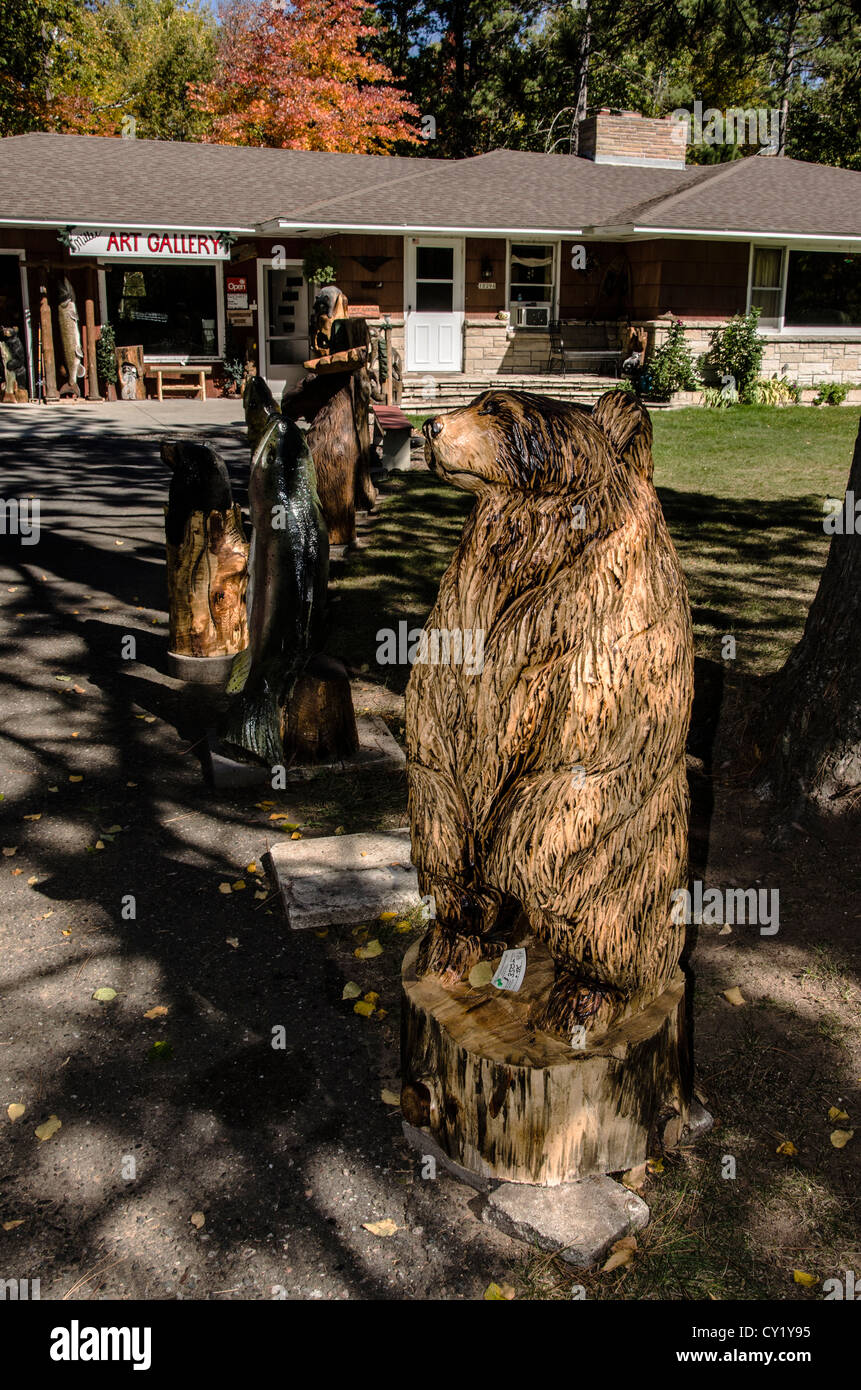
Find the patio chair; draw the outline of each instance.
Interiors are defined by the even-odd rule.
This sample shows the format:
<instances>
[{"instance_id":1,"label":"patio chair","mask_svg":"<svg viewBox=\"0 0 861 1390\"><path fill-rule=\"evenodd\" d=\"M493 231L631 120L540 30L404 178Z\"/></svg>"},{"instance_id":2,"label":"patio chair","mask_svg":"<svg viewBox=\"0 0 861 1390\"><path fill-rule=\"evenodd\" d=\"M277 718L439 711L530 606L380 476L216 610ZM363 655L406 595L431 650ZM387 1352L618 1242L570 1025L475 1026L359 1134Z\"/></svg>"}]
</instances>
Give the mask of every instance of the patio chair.
<instances>
[{"instance_id":1,"label":"patio chair","mask_svg":"<svg viewBox=\"0 0 861 1390\"><path fill-rule=\"evenodd\" d=\"M561 323L557 321L552 321L549 326L550 352L546 369L549 374L554 370L554 363L558 362L560 372L564 373L569 365L569 359L574 355L565 345Z\"/></svg>"}]
</instances>

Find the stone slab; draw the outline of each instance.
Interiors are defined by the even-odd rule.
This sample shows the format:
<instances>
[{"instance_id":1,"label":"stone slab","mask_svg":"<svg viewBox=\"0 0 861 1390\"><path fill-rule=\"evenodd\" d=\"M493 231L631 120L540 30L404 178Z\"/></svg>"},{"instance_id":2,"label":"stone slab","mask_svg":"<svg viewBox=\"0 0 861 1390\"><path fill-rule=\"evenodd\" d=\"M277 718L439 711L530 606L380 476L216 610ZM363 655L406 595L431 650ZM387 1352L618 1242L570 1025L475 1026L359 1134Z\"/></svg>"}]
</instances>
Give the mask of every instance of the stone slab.
<instances>
[{"instance_id":1,"label":"stone slab","mask_svg":"<svg viewBox=\"0 0 861 1390\"><path fill-rule=\"evenodd\" d=\"M404 769L405 754L380 715L357 716L356 722L359 739L359 750L343 759L305 765L297 765L286 768L285 781L288 786L308 781L324 773L339 773L373 771L385 772ZM207 738L207 772L213 786L219 790L272 787L272 770L256 764L239 762L229 756L211 731Z\"/></svg>"},{"instance_id":2,"label":"stone slab","mask_svg":"<svg viewBox=\"0 0 861 1390\"><path fill-rule=\"evenodd\" d=\"M455 1179L484 1194L491 1192L498 1184L496 1180L464 1167L445 1153L429 1129L417 1127L404 1120L402 1124L404 1137L407 1143L422 1157L430 1156Z\"/></svg>"},{"instance_id":3,"label":"stone slab","mask_svg":"<svg viewBox=\"0 0 861 1390\"><path fill-rule=\"evenodd\" d=\"M302 929L341 925L352 926L371 921L384 911L407 912L419 906L421 901L416 871L410 861L410 836L408 827L395 831L322 837L297 841L286 840L273 846L266 857L277 882L283 907L291 929Z\"/></svg>"},{"instance_id":4,"label":"stone slab","mask_svg":"<svg viewBox=\"0 0 861 1390\"><path fill-rule=\"evenodd\" d=\"M642 1199L609 1177L600 1176L551 1187L505 1183L491 1191L482 1212L482 1220L511 1236L537 1245L542 1249L559 1254L566 1262L581 1268L591 1267L603 1259L614 1242L643 1228L649 1221L650 1209Z\"/></svg>"}]
</instances>

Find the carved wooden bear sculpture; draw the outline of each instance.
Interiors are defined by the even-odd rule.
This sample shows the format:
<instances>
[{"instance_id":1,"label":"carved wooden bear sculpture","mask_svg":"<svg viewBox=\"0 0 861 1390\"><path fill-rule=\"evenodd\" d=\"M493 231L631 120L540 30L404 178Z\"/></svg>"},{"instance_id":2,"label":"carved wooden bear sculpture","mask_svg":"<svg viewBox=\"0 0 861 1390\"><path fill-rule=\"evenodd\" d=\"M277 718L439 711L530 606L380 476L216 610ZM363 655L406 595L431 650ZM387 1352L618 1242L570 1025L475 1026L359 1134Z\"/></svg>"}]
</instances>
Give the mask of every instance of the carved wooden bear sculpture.
<instances>
[{"instance_id":1,"label":"carved wooden bear sculpture","mask_svg":"<svg viewBox=\"0 0 861 1390\"><path fill-rule=\"evenodd\" d=\"M555 982L535 1026L568 1037L580 1024L595 1035L660 995L675 971L684 929L671 920L671 895L686 879L688 803L684 752L692 697L693 645L685 583L651 479L651 423L647 412L632 396L611 391L593 409L515 391L488 391L463 408L425 422L426 458L439 477L477 496L427 625L471 646L470 664L414 664L407 694L407 732L412 844L422 892L434 894L437 917L422 944L418 969L452 985L481 958L497 956L521 908L534 934L546 942L555 963ZM473 658L483 639L483 670Z\"/></svg>"}]
</instances>

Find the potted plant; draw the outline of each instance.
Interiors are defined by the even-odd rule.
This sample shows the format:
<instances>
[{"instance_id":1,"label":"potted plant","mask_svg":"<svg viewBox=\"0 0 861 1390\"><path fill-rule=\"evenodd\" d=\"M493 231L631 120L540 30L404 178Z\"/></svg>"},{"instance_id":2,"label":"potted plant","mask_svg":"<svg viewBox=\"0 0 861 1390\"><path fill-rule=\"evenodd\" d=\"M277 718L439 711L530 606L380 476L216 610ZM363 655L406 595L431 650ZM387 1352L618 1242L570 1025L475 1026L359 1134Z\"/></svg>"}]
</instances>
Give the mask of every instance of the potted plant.
<instances>
[{"instance_id":1,"label":"potted plant","mask_svg":"<svg viewBox=\"0 0 861 1390\"><path fill-rule=\"evenodd\" d=\"M313 243L308 249L305 255L302 268L303 276L309 283L321 285L334 284L336 280L338 270L337 259L331 249L320 243Z\"/></svg>"}]
</instances>

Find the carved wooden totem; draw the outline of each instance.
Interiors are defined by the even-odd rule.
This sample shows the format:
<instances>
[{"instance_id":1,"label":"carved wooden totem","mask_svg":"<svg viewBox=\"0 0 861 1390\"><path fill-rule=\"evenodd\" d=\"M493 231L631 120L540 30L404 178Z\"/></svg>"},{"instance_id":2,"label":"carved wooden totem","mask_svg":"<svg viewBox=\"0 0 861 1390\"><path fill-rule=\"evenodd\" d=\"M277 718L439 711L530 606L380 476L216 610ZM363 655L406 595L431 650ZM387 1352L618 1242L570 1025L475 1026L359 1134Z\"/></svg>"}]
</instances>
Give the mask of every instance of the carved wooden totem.
<instances>
[{"instance_id":1,"label":"carved wooden totem","mask_svg":"<svg viewBox=\"0 0 861 1390\"><path fill-rule=\"evenodd\" d=\"M621 392L606 393L593 410L515 391L488 391L468 405L425 423L427 462L440 478L475 494L476 501L427 623L427 659L415 663L407 691L406 721L412 847L422 893L432 895L437 915L406 971L405 1097L420 1121L434 1110L450 1153L514 1180L554 1182L639 1161L653 1113L665 1101L686 1106L683 987L677 970L684 934L671 895L686 884L688 813L685 749L693 685L693 642L686 587L652 481L651 422L640 402ZM630 1051L635 1105L606 1098L625 1085L575 1066L610 1029ZM526 943L528 963L524 988L505 995L473 970L479 962L498 960L506 947ZM459 1033L439 1024L458 1000L470 1016ZM601 1095L599 1123L587 1104L589 1088ZM441 1027L428 1031L419 1016L427 1007ZM475 1013L479 980L489 1008ZM664 1041L642 1051L653 1033Z\"/></svg>"},{"instance_id":2,"label":"carved wooden totem","mask_svg":"<svg viewBox=\"0 0 861 1390\"><path fill-rule=\"evenodd\" d=\"M167 440L161 444L161 457L173 472L165 518L170 636L170 651L176 655L201 658L230 656L239 653L247 644L245 600L248 548L245 537L240 506L234 504L225 462L207 445L190 441Z\"/></svg>"}]
</instances>

